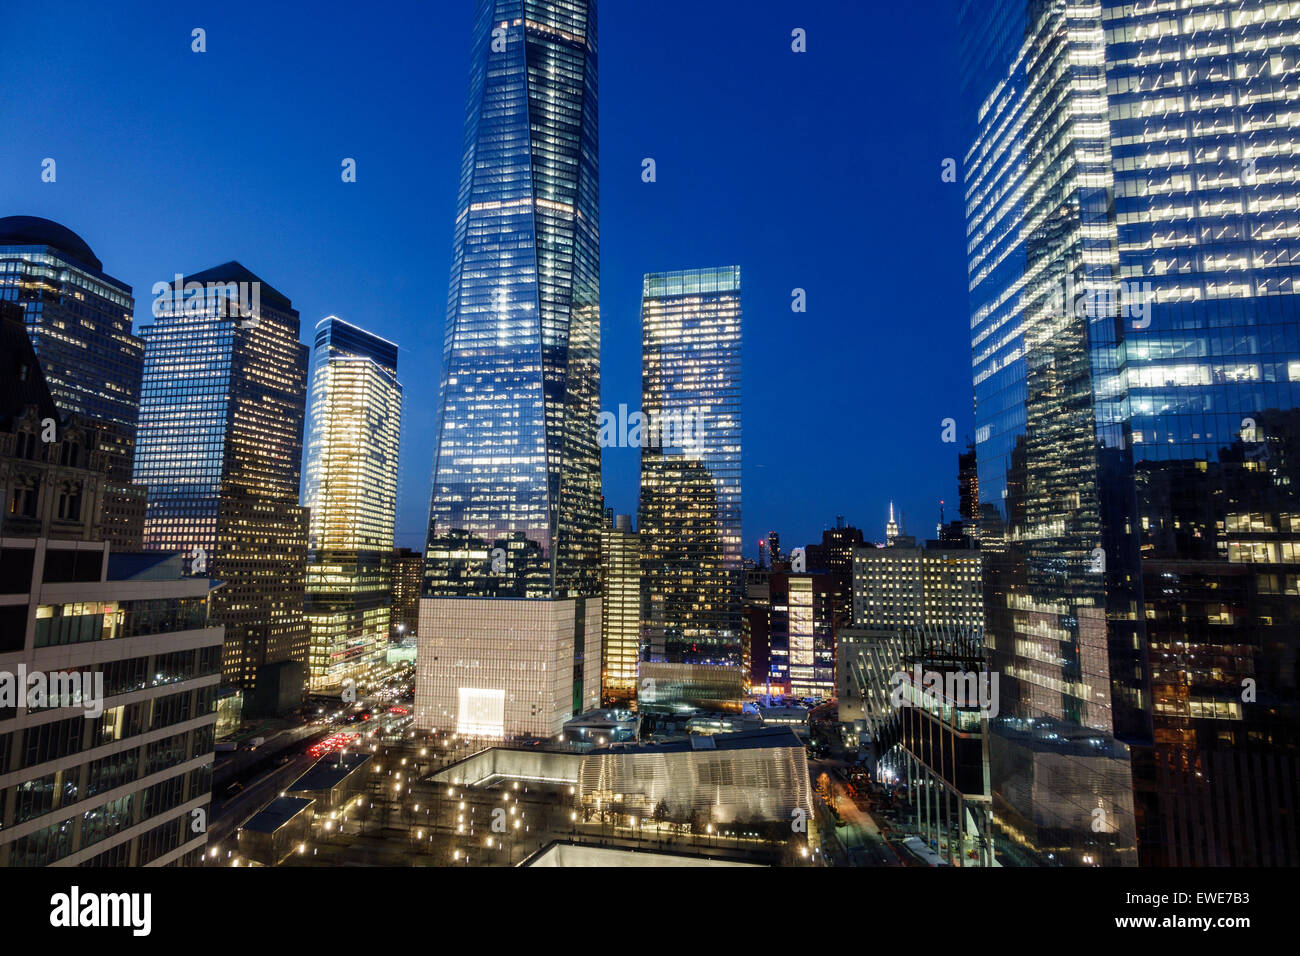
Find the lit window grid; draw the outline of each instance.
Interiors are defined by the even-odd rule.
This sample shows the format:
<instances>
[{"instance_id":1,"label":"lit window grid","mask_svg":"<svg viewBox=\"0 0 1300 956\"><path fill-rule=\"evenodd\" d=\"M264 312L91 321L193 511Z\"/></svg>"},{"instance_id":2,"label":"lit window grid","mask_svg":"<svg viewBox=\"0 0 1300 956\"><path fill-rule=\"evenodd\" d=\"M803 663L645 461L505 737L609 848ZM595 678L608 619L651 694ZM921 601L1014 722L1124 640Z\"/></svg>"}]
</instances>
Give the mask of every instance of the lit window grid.
<instances>
[{"instance_id":1,"label":"lit window grid","mask_svg":"<svg viewBox=\"0 0 1300 956\"><path fill-rule=\"evenodd\" d=\"M642 411L656 416L698 414L703 431L691 449L642 448L640 529L643 540L644 605L657 613L642 620L650 656L698 663L739 664L741 655L743 586L741 579L741 474L740 357L741 307L739 266L647 274L643 281L642 320Z\"/></svg>"},{"instance_id":2,"label":"lit window grid","mask_svg":"<svg viewBox=\"0 0 1300 956\"><path fill-rule=\"evenodd\" d=\"M533 544L519 579L526 597L598 593L600 469L596 429L599 401L598 219L596 177L595 11L585 2L564 3L566 30L548 24L556 9L541 15L547 22L509 18L510 3L499 3L477 23L466 141L444 350L444 368L426 565L429 594L511 593L517 586L485 581L487 566L454 566L457 542L472 539L489 544L521 535ZM508 23L505 52L492 53L489 29L494 22ZM492 178L471 175L474 168L493 168Z\"/></svg>"},{"instance_id":3,"label":"lit window grid","mask_svg":"<svg viewBox=\"0 0 1300 956\"><path fill-rule=\"evenodd\" d=\"M635 701L641 636L641 576L639 539L637 533L606 529L602 533L602 699L626 702Z\"/></svg>"},{"instance_id":4,"label":"lit window grid","mask_svg":"<svg viewBox=\"0 0 1300 956\"><path fill-rule=\"evenodd\" d=\"M212 596L212 618L226 628L222 680L251 690L258 666L276 661L308 659L309 631L303 616L307 520L298 500L308 350L299 341L298 313L263 304L257 325L247 326L223 316L214 297L195 315L188 309L161 309L152 324L140 330L146 344L135 480L150 487L145 523L145 548L207 553L208 574L225 582Z\"/></svg>"}]
</instances>

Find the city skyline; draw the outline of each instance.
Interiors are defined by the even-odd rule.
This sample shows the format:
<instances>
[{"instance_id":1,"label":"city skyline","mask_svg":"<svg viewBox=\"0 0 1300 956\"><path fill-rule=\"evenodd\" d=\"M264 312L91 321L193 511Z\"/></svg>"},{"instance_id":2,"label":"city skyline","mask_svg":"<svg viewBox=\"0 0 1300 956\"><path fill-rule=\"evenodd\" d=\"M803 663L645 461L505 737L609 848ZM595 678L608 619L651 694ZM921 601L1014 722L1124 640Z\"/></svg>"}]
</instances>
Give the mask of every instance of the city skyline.
<instances>
[{"instance_id":1,"label":"city skyline","mask_svg":"<svg viewBox=\"0 0 1300 956\"><path fill-rule=\"evenodd\" d=\"M913 10L843 1L657 7L651 17L615 0L456 0L427 10L411 2L409 28L299 18L233 1L202 26L180 27L177 13L140 26L119 60L169 38L137 72L96 51L98 11L38 49L67 71L16 54L21 160L0 156L0 865L1106 868L1116 886L1137 869L1300 864L1300 5L1269 0L941 0L951 28ZM249 148L161 138L166 116L229 132ZM97 123L46 119L66 100L94 111ZM386 33L394 39L376 63L344 61ZM1075 897L1067 875L1039 891ZM1005 907L1019 892L980 885Z\"/></svg>"},{"instance_id":2,"label":"city skyline","mask_svg":"<svg viewBox=\"0 0 1300 956\"><path fill-rule=\"evenodd\" d=\"M777 2L749 6L740 21L717 9L670 5L649 22L621 3L602 11L603 87L620 105L602 117L602 411L638 407L640 392L640 295L642 274L734 261L747 275L744 416L745 557L757 558L757 541L775 528L792 545L815 542L841 513L879 540L892 498L913 530L933 524L942 498L952 504L951 459L959 445L941 442L942 419L955 418L957 443L972 431L966 356L937 346L926 326L960 335L966 326L964 279L958 266L922 269L904 255L905 235L934 250L935 261L961 262L961 186L940 181L941 159L962 154L954 115L947 131L913 114L915 103L944 96L955 81L921 72L893 111L899 135L913 136L901 153L877 148L867 132L834 120L856 109L851 88L905 67L902 53L884 48L880 62L853 66L843 24L872 23L943 46L948 30L932 36L903 11L870 12L845 2L797 12ZM342 91L311 50L356 40L354 29L322 17L304 38L298 20L248 5L228 5L202 25L167 11L128 42L150 48L143 73L122 78L112 105L130 129L154 129L182 105L284 147L252 159L193 156L182 174L162 145L118 133L91 149L35 116L18 123L0 160L0 204L9 212L47 217L77 232L135 293L137 328L149 321L153 282L234 258L269 276L296 303L306 328L332 313L400 344L402 367L430 369L421 382L409 381L401 450L397 544L425 550L444 309L418 276L447 274L451 257L472 3L419 9L448 55L424 59L401 36L391 59L427 64L400 82L417 85L431 110L426 125L393 136L380 79L350 73ZM92 10L54 41L80 51L84 72L43 79L42 101L98 96L84 81L112 67L91 40L109 26ZM602 458L606 506L636 514L640 457L634 448L605 448ZM763 230L735 229L729 210L759 203L765 193L785 197ZM859 216L888 218L897 235L889 240L845 231L843 202ZM222 183L226 199L196 219L185 213L207 183ZM765 148L742 161L716 134L717 115L730 136L752 137ZM848 467L831 472L802 466L832 444L842 448ZM245 99L275 94L254 118L232 112L231 82ZM832 399L861 406L856 417L808 416L818 402ZM25 49L14 47L15 98L0 105L2 119L23 96ZM664 75L655 46L677 48L691 69ZM864 299L840 280L866 263L873 283ZM290 241L272 222L298 220L313 238ZM188 32L199 24L208 30L208 53L191 53ZM756 69L772 76L762 105L749 96ZM269 58L258 55L267 36L298 36ZM40 159L59 158L57 183L40 183ZM707 77L712 105L706 112L687 108ZM156 83L157 52L183 83ZM889 181L895 188L845 193L837 186ZM807 30L809 53L791 52L791 30ZM341 182L340 162L357 159L357 182ZM806 289L808 313L790 311L794 288ZM657 182L642 183L642 159L657 159ZM121 190L109 207L91 199L105 185ZM137 170L151 170L148 194L132 187ZM912 388L917 376L943 384L938 390ZM699 216L709 228L682 230L678 224ZM293 90L294 110L282 108L281 90ZM252 37L240 23L255 15L260 24ZM179 32L174 58L163 41ZM866 377L848 372L862 362L871 368ZM921 227L936 216L950 228Z\"/></svg>"}]
</instances>

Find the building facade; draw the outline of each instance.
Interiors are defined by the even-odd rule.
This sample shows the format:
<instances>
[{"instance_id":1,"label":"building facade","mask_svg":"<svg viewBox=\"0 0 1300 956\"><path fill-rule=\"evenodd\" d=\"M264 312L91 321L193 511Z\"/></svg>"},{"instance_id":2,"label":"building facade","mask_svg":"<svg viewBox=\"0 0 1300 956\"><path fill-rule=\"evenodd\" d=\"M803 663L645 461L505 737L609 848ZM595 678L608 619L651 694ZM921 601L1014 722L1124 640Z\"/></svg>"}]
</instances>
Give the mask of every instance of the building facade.
<instances>
[{"instance_id":1,"label":"building facade","mask_svg":"<svg viewBox=\"0 0 1300 956\"><path fill-rule=\"evenodd\" d=\"M992 664L1002 674L1004 706L989 735L995 820L1005 857L1084 864L1275 864L1297 860L1296 796L1273 781L1296 779L1297 700L1293 676L1295 595L1289 592L1293 484L1288 477L1297 409L1297 184L1292 136L1300 19L1291 9L1259 2L1212 2L1181 10L1168 5L967 5L963 17L963 108L971 129L965 168L981 542Z\"/></svg>"},{"instance_id":2,"label":"building facade","mask_svg":"<svg viewBox=\"0 0 1300 956\"><path fill-rule=\"evenodd\" d=\"M144 342L131 332L134 301L130 286L104 273L102 264L85 241L64 226L38 217L0 217L0 300L15 302L24 309L26 326L56 405L62 414L74 414L98 432L97 444L109 469L103 497L103 535L116 547L135 551L142 547L146 491L132 482L143 367Z\"/></svg>"},{"instance_id":3,"label":"building facade","mask_svg":"<svg viewBox=\"0 0 1300 956\"><path fill-rule=\"evenodd\" d=\"M52 436L42 426L54 412L54 403L18 312L0 319L0 496L21 506L0 521L0 866L154 866L198 863L206 840L205 827L193 827L208 814L222 631L208 622L209 580L184 576L180 555L114 554L104 538L102 501L96 493L111 468L98 446L100 430L71 413Z\"/></svg>"},{"instance_id":4,"label":"building facade","mask_svg":"<svg viewBox=\"0 0 1300 956\"><path fill-rule=\"evenodd\" d=\"M444 343L438 426L417 657L417 726L492 727L507 733L555 733L585 700L599 698L600 453L598 440L600 335L596 5L585 0L480 0L476 8L460 188ZM503 722L482 715L481 706L496 715L499 695L506 697ZM507 629L519 625L537 640L523 643Z\"/></svg>"},{"instance_id":5,"label":"building facade","mask_svg":"<svg viewBox=\"0 0 1300 956\"><path fill-rule=\"evenodd\" d=\"M983 627L983 593L980 551L961 546L949 547L929 541L924 547L899 545L883 548L855 548L853 579L853 626L860 628L903 628L928 625L973 628Z\"/></svg>"},{"instance_id":6,"label":"building facade","mask_svg":"<svg viewBox=\"0 0 1300 956\"><path fill-rule=\"evenodd\" d=\"M740 376L741 298L739 266L645 275L642 298L642 411L652 421L694 423L690 429L661 429L657 440L642 444L639 525L643 543L643 643L646 660L743 670L744 574L741 559L741 383Z\"/></svg>"},{"instance_id":7,"label":"building facade","mask_svg":"<svg viewBox=\"0 0 1300 956\"><path fill-rule=\"evenodd\" d=\"M318 323L312 358L304 504L310 513L305 611L311 633L308 667L309 690L335 694L348 681L365 684L374 668L384 665L392 614L392 554L396 507L402 388L396 377L398 346L331 315Z\"/></svg>"},{"instance_id":8,"label":"building facade","mask_svg":"<svg viewBox=\"0 0 1300 956\"><path fill-rule=\"evenodd\" d=\"M765 683L769 691L778 689L798 697L835 697L835 652L836 618L840 592L838 577L829 573L807 574L780 571L767 576L769 602L768 635L768 673Z\"/></svg>"},{"instance_id":9,"label":"building facade","mask_svg":"<svg viewBox=\"0 0 1300 956\"><path fill-rule=\"evenodd\" d=\"M307 551L307 513L298 505L308 348L299 342L299 317L290 300L236 262L188 276L181 290L174 288L156 305L154 322L140 331L147 345L135 476L150 489L145 530L145 548L186 552L190 572L224 582L213 596L213 620L224 626L223 682L252 691L259 667L285 661L306 662L310 635L303 612Z\"/></svg>"},{"instance_id":10,"label":"building facade","mask_svg":"<svg viewBox=\"0 0 1300 956\"><path fill-rule=\"evenodd\" d=\"M618 515L612 527L602 530L601 573L603 591L601 644L602 654L602 706L626 706L636 701L638 668L641 636L640 618L641 602L640 536L632 529L630 516Z\"/></svg>"},{"instance_id":11,"label":"building facade","mask_svg":"<svg viewBox=\"0 0 1300 956\"><path fill-rule=\"evenodd\" d=\"M623 746L597 749L581 758L577 789L581 804L650 818L657 811L667 819L688 819L693 815L715 824L737 821L812 821L812 791L804 744L788 726L729 733L694 735L689 740L660 743L649 747ZM793 828L792 833L807 833Z\"/></svg>"}]
</instances>

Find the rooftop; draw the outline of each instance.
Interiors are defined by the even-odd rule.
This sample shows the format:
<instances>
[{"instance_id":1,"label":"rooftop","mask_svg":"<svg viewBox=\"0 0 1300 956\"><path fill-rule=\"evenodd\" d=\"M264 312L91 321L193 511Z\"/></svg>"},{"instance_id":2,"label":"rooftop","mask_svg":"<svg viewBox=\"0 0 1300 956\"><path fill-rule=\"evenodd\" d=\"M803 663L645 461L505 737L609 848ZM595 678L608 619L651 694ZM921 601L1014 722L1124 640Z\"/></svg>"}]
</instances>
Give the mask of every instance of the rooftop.
<instances>
[{"instance_id":1,"label":"rooftop","mask_svg":"<svg viewBox=\"0 0 1300 956\"><path fill-rule=\"evenodd\" d=\"M186 282L212 283L258 283L260 287L260 296L262 300L271 304L280 309L292 311L291 301L285 296L237 261L233 260L200 272L184 276Z\"/></svg>"},{"instance_id":2,"label":"rooftop","mask_svg":"<svg viewBox=\"0 0 1300 956\"><path fill-rule=\"evenodd\" d=\"M335 754L324 756L287 788L287 793L320 792L331 790L371 760L371 755L353 752L342 756Z\"/></svg>"},{"instance_id":3,"label":"rooftop","mask_svg":"<svg viewBox=\"0 0 1300 956\"><path fill-rule=\"evenodd\" d=\"M275 799L263 809L241 826L240 830L271 834L277 831L310 806L314 799L284 796Z\"/></svg>"},{"instance_id":4,"label":"rooftop","mask_svg":"<svg viewBox=\"0 0 1300 956\"><path fill-rule=\"evenodd\" d=\"M715 734L706 738L713 743L704 745L709 749L719 751L736 751L782 747L803 748L803 744L789 726L763 728L732 733ZM634 744L617 745L593 749L592 755L608 753L682 753L699 749L698 738L665 741L659 744L638 745Z\"/></svg>"},{"instance_id":5,"label":"rooftop","mask_svg":"<svg viewBox=\"0 0 1300 956\"><path fill-rule=\"evenodd\" d=\"M102 262L97 258L87 243L77 234L63 225L41 217L23 216L0 217L0 245L32 245L47 246L63 253L70 258L99 272L103 270Z\"/></svg>"}]
</instances>

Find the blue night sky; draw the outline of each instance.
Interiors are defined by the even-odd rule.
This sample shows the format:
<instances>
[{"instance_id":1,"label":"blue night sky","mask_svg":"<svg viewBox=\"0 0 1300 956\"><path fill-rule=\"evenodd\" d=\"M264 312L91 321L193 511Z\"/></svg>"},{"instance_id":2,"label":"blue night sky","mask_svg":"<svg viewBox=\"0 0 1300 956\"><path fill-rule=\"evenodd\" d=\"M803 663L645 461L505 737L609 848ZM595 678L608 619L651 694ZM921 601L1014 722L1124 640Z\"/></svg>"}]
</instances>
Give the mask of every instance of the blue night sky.
<instances>
[{"instance_id":1,"label":"blue night sky","mask_svg":"<svg viewBox=\"0 0 1300 956\"><path fill-rule=\"evenodd\" d=\"M879 540L891 497L906 513L909 533L932 535L940 497L956 517L956 445L940 443L940 421L952 416L960 441L971 431L972 414L961 185L941 182L941 159L963 153L957 109L955 0L921 8L847 0L602 0L599 13L603 408L640 405L640 279L644 272L739 263L744 285L744 553L774 527L786 546L816 541L839 513ZM472 0L393 3L92 3L60 4L8 4L0 34L0 215L47 216L84 236L111 274L135 288L137 325L149 321L152 284L236 258L293 300L307 341L318 318L334 313L399 343L405 398L397 544L423 550L468 67ZM638 458L636 449L604 450L605 502L621 513L636 513ZM207 53L190 52L192 28L207 30ZM807 289L807 314L789 309L794 287ZM357 183L341 182L342 158L357 159ZM807 30L808 53L791 52L791 30ZM657 160L658 182L641 182L642 158ZM45 156L57 161L57 183L39 179Z\"/></svg>"}]
</instances>

